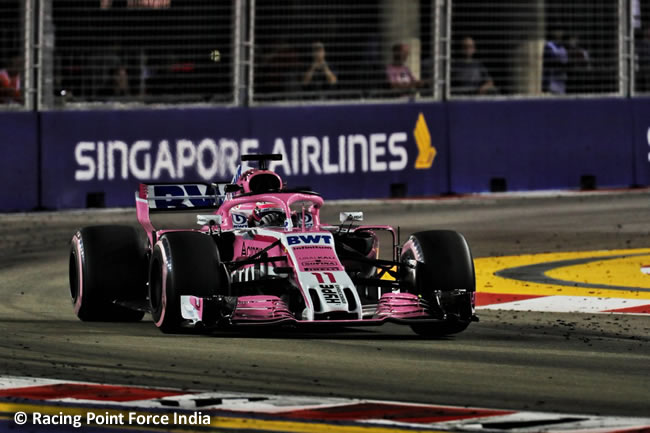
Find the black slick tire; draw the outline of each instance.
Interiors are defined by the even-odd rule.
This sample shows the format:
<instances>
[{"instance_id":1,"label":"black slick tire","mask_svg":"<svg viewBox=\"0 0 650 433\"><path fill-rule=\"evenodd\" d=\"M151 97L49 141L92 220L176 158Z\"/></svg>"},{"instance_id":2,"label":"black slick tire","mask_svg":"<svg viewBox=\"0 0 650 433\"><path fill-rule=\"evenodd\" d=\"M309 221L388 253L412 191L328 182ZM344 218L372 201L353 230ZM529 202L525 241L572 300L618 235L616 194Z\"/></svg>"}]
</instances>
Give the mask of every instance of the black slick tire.
<instances>
[{"instance_id":1,"label":"black slick tire","mask_svg":"<svg viewBox=\"0 0 650 433\"><path fill-rule=\"evenodd\" d=\"M184 295L191 295L199 297L208 297L218 293L219 286L223 284L224 271L221 265L217 246L212 238L205 233L180 231L164 234L154 247L149 272L149 297L153 322L163 333L177 333L182 331L183 319L181 313L180 297Z\"/></svg>"},{"instance_id":2,"label":"black slick tire","mask_svg":"<svg viewBox=\"0 0 650 433\"><path fill-rule=\"evenodd\" d=\"M461 332L469 326L474 310L475 274L472 256L468 243L460 233L449 230L434 230L414 233L404 245L400 261L413 260L417 262L416 268L411 270L405 277L412 292L424 298L432 305L438 303L434 298L434 293L439 291L448 293L456 291L466 292L466 294L448 299L448 304L443 305L444 310L449 313L449 320L436 323L412 324L412 328L417 334L432 337L442 336Z\"/></svg>"},{"instance_id":3,"label":"black slick tire","mask_svg":"<svg viewBox=\"0 0 650 433\"><path fill-rule=\"evenodd\" d=\"M118 301L141 300L146 299L146 286L147 264L143 242L136 229L129 226L106 225L85 227L75 233L71 242L69 261L69 278L70 292L75 313L82 321L134 322L142 319L144 312L129 309L114 303Z\"/></svg>"}]
</instances>

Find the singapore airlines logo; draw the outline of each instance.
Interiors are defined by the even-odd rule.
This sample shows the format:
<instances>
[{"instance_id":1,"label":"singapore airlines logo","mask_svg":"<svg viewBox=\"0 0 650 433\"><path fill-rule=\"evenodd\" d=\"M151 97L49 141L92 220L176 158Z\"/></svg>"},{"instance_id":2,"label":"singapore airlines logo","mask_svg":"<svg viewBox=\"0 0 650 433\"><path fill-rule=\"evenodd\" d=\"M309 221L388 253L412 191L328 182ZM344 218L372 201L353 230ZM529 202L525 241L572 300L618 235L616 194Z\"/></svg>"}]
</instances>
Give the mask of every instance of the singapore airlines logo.
<instances>
[{"instance_id":1,"label":"singapore airlines logo","mask_svg":"<svg viewBox=\"0 0 650 433\"><path fill-rule=\"evenodd\" d=\"M420 113L413 133L418 149L418 155L415 164L415 169L430 169L437 153L436 148L432 146L430 133L424 117L422 113Z\"/></svg>"}]
</instances>

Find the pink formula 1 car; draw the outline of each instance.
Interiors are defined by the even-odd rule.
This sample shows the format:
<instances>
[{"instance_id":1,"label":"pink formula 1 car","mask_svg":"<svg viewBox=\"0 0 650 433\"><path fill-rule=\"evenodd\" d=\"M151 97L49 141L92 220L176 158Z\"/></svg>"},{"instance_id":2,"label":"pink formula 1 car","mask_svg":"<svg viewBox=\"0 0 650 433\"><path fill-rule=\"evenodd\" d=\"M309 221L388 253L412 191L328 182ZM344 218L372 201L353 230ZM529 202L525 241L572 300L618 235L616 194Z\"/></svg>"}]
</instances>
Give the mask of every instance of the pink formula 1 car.
<instances>
[{"instance_id":1,"label":"pink formula 1 car","mask_svg":"<svg viewBox=\"0 0 650 433\"><path fill-rule=\"evenodd\" d=\"M317 324L347 326L378 325L388 322L409 325L418 335L437 336L460 332L477 319L474 313L475 279L471 252L463 236L455 231L425 231L412 234L402 246L396 231L391 226L359 225L363 217L362 212L343 212L337 225L322 224L318 215L324 200L314 192L286 189L279 175L267 169L269 160L278 160L282 155L244 155L241 161L257 161L258 167L235 177L232 183L142 184L136 198L138 220L146 233L146 241L135 228L128 226L90 226L79 230L72 239L69 267L70 287L75 313L84 321L138 321L148 311L159 329L167 333L179 332L188 327L211 329L226 327L285 325L297 327ZM153 226L149 214L178 211L195 211L198 227L184 229L158 229ZM383 260L379 257L379 238L392 239L391 245L381 247L391 254Z\"/></svg>"}]
</instances>

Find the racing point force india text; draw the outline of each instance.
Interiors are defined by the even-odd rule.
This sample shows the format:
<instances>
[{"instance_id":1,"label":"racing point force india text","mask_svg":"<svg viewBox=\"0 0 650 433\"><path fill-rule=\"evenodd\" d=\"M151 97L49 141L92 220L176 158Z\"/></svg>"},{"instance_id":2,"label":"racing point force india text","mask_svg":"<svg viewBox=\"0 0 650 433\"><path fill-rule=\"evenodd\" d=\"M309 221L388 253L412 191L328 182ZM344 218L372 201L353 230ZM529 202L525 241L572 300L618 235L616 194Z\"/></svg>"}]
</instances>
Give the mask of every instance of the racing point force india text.
<instances>
[{"instance_id":1,"label":"racing point force india text","mask_svg":"<svg viewBox=\"0 0 650 433\"><path fill-rule=\"evenodd\" d=\"M78 429L83 425L186 425L200 426L210 425L211 421L210 416L201 412L185 413L174 412L170 414L145 413L133 412L120 413L116 411L102 413L89 412L84 415L78 414L65 414L62 412L55 414L48 414L36 412L32 413L32 425L68 425Z\"/></svg>"}]
</instances>

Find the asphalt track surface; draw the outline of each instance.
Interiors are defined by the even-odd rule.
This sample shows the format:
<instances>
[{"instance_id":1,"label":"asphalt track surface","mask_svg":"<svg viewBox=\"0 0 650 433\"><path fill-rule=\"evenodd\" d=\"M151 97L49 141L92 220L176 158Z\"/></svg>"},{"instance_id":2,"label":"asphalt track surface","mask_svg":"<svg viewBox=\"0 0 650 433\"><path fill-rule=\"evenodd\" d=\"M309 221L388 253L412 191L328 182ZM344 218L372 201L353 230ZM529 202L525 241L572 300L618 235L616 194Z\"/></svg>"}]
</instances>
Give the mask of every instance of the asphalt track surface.
<instances>
[{"instance_id":1,"label":"asphalt track surface","mask_svg":"<svg viewBox=\"0 0 650 433\"><path fill-rule=\"evenodd\" d=\"M69 297L67 268L70 237L78 227L92 223L135 223L135 209L0 215L0 375L44 377L110 383L174 387L188 389L354 397L437 404L464 405L506 409L635 416L650 416L650 317L635 315L581 314L481 311L481 321L455 337L433 340L418 338L409 328L395 325L330 332L219 333L215 335L163 335L148 318L137 324L81 323L74 315ZM486 197L424 201L396 201L389 204L356 203L334 204L323 210L323 221L336 221L340 210L364 210L367 223L400 224L403 237L418 230L444 228L464 232L476 257L546 252L635 248L650 247L650 193L646 190L592 195L511 198Z\"/></svg>"}]
</instances>

